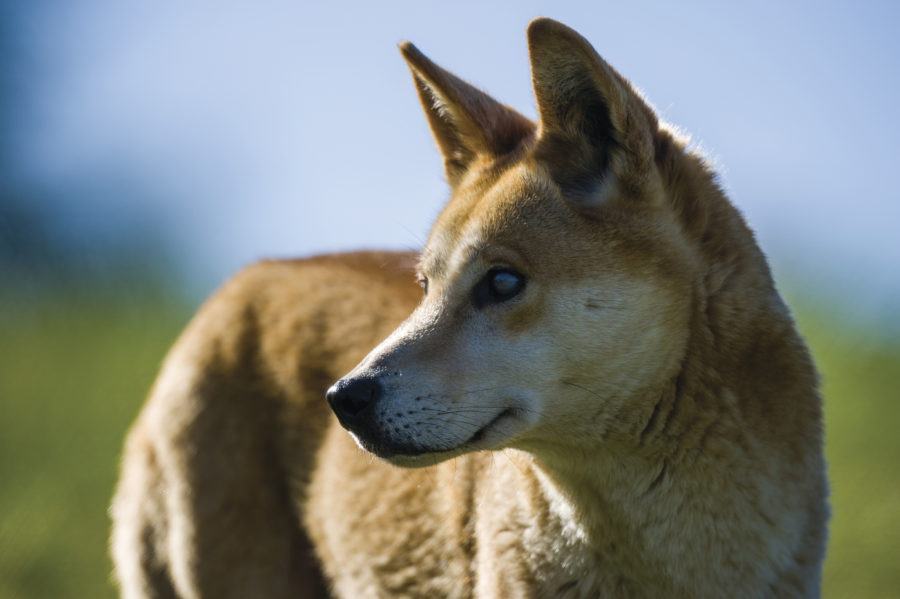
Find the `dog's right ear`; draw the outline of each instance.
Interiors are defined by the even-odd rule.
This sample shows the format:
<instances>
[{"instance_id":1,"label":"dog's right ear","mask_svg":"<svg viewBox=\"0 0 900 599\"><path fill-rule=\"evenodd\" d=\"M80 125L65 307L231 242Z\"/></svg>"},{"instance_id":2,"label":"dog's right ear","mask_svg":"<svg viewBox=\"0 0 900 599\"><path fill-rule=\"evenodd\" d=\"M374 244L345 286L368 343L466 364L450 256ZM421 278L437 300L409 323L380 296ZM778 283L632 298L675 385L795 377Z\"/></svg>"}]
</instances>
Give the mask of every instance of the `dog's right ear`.
<instances>
[{"instance_id":1,"label":"dog's right ear","mask_svg":"<svg viewBox=\"0 0 900 599\"><path fill-rule=\"evenodd\" d=\"M443 156L447 179L452 188L456 188L465 173L478 158L495 158L516 150L524 140L534 136L535 126L530 120L432 62L411 43L406 40L399 47L412 72L419 96L438 146Z\"/></svg>"}]
</instances>

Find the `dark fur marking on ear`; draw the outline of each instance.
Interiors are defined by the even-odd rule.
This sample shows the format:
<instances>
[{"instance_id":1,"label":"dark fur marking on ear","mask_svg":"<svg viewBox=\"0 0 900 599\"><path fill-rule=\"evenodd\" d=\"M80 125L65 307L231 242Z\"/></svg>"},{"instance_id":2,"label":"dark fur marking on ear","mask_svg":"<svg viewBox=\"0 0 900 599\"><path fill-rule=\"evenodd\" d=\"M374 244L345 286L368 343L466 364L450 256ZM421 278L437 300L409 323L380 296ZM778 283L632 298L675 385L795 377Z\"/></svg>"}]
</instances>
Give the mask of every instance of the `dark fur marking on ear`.
<instances>
[{"instance_id":1,"label":"dark fur marking on ear","mask_svg":"<svg viewBox=\"0 0 900 599\"><path fill-rule=\"evenodd\" d=\"M551 177L569 200L587 200L599 194L609 173L610 154L616 150L617 146L609 137L600 146L596 143L586 143L586 138L572 139L556 134L550 134L541 139L535 153L537 159L547 165Z\"/></svg>"}]
</instances>

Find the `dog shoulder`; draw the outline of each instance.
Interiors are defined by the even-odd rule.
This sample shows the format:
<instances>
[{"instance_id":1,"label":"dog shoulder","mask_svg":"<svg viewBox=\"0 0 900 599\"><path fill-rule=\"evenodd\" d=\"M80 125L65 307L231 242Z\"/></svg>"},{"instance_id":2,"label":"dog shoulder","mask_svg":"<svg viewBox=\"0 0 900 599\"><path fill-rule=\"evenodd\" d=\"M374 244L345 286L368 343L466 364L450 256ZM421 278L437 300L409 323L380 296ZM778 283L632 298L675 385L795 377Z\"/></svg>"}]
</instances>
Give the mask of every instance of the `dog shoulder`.
<instances>
[{"instance_id":1,"label":"dog shoulder","mask_svg":"<svg viewBox=\"0 0 900 599\"><path fill-rule=\"evenodd\" d=\"M146 437L147 441L126 450L126 457L150 446L179 454L193 452L207 438L218 443L226 429L242 435L253 424L273 433L274 419L285 417L278 406L298 406L306 417L321 424L325 412L324 392L330 381L363 355L374 342L398 324L420 293L411 272L411 255L375 252L325 256L302 260L259 262L244 269L229 280L204 303L167 355L131 436Z\"/></svg>"}]
</instances>

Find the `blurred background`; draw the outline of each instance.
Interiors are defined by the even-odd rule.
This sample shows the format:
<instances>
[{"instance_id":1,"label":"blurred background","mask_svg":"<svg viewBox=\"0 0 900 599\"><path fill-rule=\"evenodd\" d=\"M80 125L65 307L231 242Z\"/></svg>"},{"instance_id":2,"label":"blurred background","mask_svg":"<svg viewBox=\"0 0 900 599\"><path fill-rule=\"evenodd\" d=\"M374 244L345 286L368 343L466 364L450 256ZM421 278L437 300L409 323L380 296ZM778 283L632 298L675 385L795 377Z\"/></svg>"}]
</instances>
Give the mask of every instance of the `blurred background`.
<instances>
[{"instance_id":1,"label":"blurred background","mask_svg":"<svg viewBox=\"0 0 900 599\"><path fill-rule=\"evenodd\" d=\"M897 189L900 88L900 4L892 1L788 3L506 1L502 2L277 2L88 0L0 2L0 597L114 597L106 551L107 515L121 444L167 348L202 300L233 271L260 258L374 247L418 249L448 194L437 153L396 43L409 38L435 61L534 118L524 31L532 16L549 15L576 28L653 102L663 119L679 125L718 166L725 188L753 226L822 371L834 513L825 580L825 597L899 597L900 589L900 443L894 425L900 418L900 193Z\"/></svg>"}]
</instances>

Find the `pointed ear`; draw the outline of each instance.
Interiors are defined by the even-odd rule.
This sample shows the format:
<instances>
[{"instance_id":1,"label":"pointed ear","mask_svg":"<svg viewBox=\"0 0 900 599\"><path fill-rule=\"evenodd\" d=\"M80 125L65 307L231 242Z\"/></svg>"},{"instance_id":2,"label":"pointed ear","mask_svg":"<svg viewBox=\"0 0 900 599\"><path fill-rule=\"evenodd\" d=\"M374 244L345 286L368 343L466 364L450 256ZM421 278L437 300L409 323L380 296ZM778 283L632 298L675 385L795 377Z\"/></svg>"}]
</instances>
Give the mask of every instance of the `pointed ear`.
<instances>
[{"instance_id":1,"label":"pointed ear","mask_svg":"<svg viewBox=\"0 0 900 599\"><path fill-rule=\"evenodd\" d=\"M658 126L656 116L625 79L603 60L583 37L566 26L547 18L538 18L528 25L528 39L533 83L540 119L540 131L535 153L548 167L552 176L571 200L586 206L602 203L614 187L619 191L639 193L639 189L628 189L640 185L653 159L654 136Z\"/></svg>"},{"instance_id":2,"label":"pointed ear","mask_svg":"<svg viewBox=\"0 0 900 599\"><path fill-rule=\"evenodd\" d=\"M455 188L475 159L480 156L497 157L513 151L525 140L533 136L536 126L525 117L433 63L409 42L402 42L399 47L412 72L419 96L438 146L444 158L446 175L451 187Z\"/></svg>"}]
</instances>

